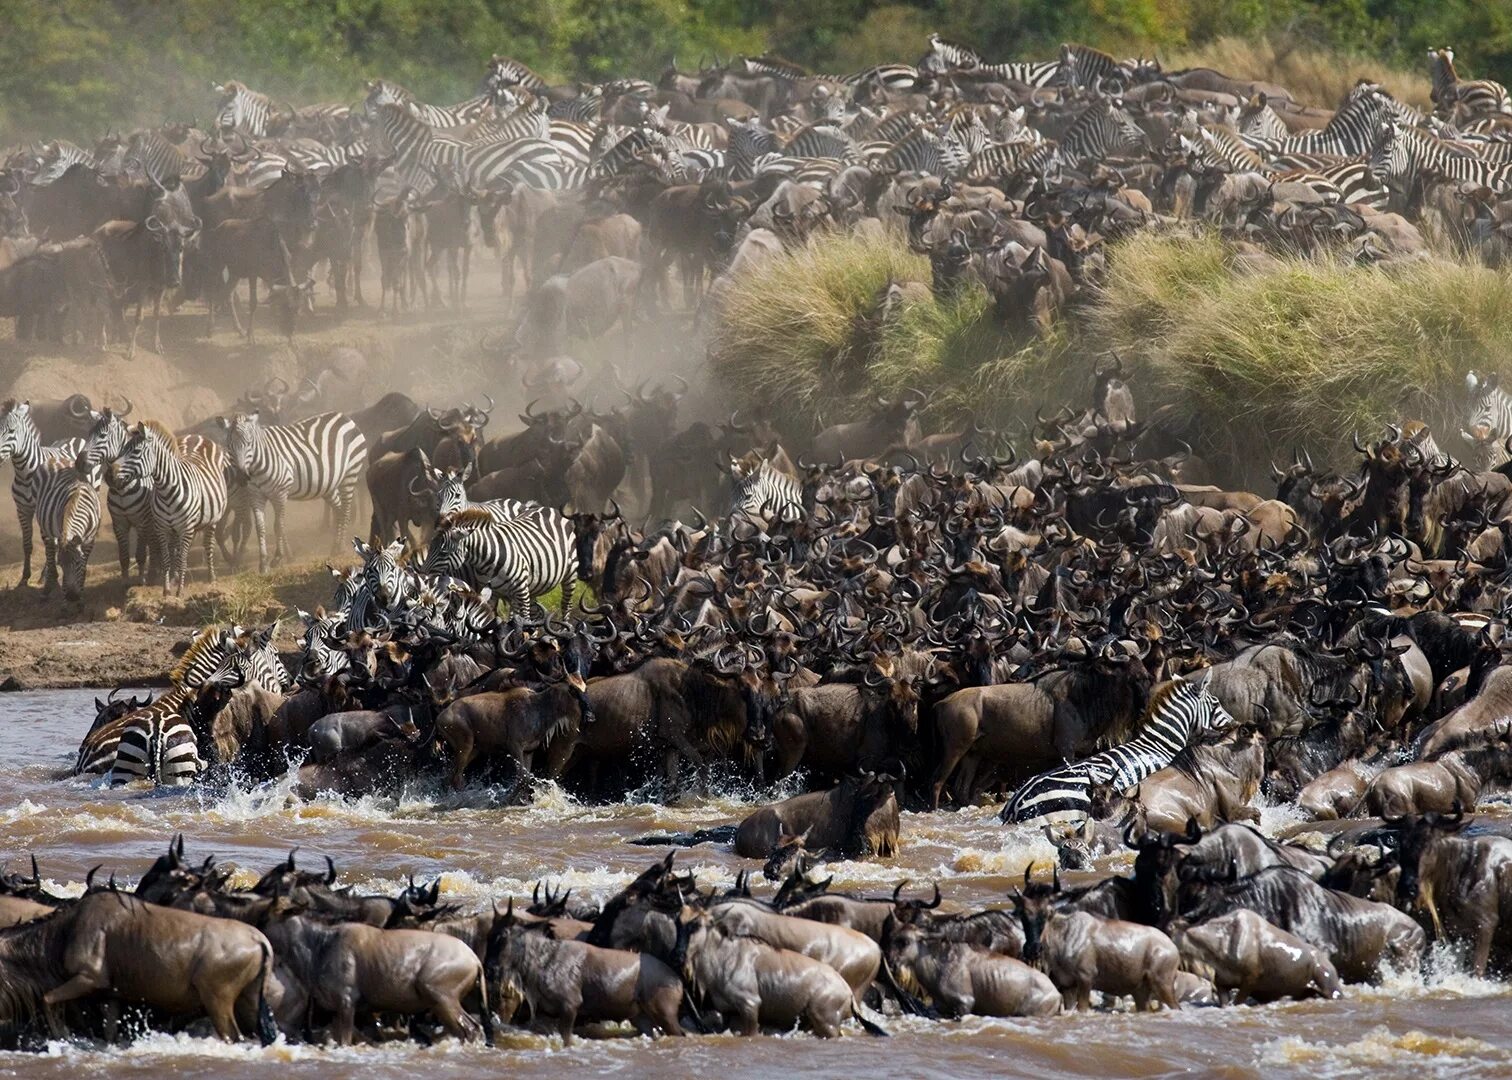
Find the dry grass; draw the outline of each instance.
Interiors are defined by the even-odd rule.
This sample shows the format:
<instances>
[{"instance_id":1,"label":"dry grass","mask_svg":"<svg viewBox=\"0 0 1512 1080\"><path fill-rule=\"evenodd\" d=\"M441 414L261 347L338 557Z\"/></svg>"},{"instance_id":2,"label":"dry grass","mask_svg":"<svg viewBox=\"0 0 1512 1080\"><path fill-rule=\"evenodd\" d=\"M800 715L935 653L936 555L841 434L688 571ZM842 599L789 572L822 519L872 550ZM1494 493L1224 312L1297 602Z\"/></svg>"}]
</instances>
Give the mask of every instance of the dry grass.
<instances>
[{"instance_id":1,"label":"dry grass","mask_svg":"<svg viewBox=\"0 0 1512 1080\"><path fill-rule=\"evenodd\" d=\"M1270 81L1288 89L1300 103L1334 109L1361 77L1378 82L1396 98L1420 108L1430 108L1431 83L1425 71L1412 71L1389 68L1377 59L1315 48L1300 40L1280 37L1256 40L1225 37L1201 46L1181 50L1161 57L1166 70L1207 66L1233 77Z\"/></svg>"},{"instance_id":2,"label":"dry grass","mask_svg":"<svg viewBox=\"0 0 1512 1080\"><path fill-rule=\"evenodd\" d=\"M1237 270L1231 249L1216 235L1187 238L1144 234L1116 246L1106 286L1050 340L1008 338L1000 331L980 290L943 304L928 299L908 306L862 349L855 328L889 275L917 271L918 261L898 243L832 239L772 261L751 276L715 336L714 364L744 403L765 404L783 425L800 436L820 418L834 421L868 398L914 385L930 393L935 428L968 410L1005 428L1044 405L1083 402L1091 366L1112 347L1134 367L1136 394L1147 412L1167 404L1168 425L1242 474L1254 471L1254 449L1306 444L1319 454L1347 454L1351 431L1378 432L1386 423L1421 417L1442 433L1457 430L1465 370L1495 368L1512 350L1512 275L1443 258L1368 269L1337 258L1290 258Z\"/></svg>"}]
</instances>

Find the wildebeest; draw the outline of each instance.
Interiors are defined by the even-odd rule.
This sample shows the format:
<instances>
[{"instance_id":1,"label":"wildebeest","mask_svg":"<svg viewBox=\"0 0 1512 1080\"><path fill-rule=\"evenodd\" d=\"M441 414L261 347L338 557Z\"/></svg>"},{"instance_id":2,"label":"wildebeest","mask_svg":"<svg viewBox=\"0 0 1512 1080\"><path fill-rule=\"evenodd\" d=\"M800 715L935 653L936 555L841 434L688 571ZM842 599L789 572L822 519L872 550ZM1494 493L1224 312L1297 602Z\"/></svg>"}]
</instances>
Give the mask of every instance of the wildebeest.
<instances>
[{"instance_id":1,"label":"wildebeest","mask_svg":"<svg viewBox=\"0 0 1512 1080\"><path fill-rule=\"evenodd\" d=\"M51 1036L65 1036L55 1006L101 993L180 1014L207 1014L218 1036L231 1042L254 1030L266 1045L276 1038L267 994L274 955L267 938L252 926L146 903L111 890L103 889L53 913L0 932L1 1007L6 1024L29 1024L39 1015L45 1016Z\"/></svg>"}]
</instances>

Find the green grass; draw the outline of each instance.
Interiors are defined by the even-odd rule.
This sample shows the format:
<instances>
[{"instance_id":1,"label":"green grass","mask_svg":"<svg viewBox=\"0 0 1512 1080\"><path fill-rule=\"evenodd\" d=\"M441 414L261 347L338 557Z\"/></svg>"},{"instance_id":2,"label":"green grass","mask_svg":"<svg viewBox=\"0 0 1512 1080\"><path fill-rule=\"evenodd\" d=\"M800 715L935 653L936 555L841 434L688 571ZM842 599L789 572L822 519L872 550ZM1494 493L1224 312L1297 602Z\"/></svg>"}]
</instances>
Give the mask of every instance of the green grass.
<instances>
[{"instance_id":1,"label":"green grass","mask_svg":"<svg viewBox=\"0 0 1512 1080\"><path fill-rule=\"evenodd\" d=\"M1145 233L1112 248L1108 280L1049 338L1005 335L995 323L985 293L973 289L944 304L927 298L908 304L881 328L868 316L887 281L925 281L928 267L898 239L826 238L759 266L741 283L713 337L712 361L717 374L745 405L763 405L800 440L820 424L855 415L869 399L915 386L930 393L929 427L950 425L968 410L1005 428L1046 406L1084 404L1093 365L1112 348L1126 358L1143 415L1168 405L1169 427L1251 478L1268 454L1299 444L1343 460L1355 430L1367 436L1405 418L1428 421L1449 448L1461 421L1463 376L1469 368L1496 370L1512 350L1512 275L1452 260L1430 259L1364 268L1339 257L1240 262L1232 247L1214 235L1179 237Z\"/></svg>"}]
</instances>

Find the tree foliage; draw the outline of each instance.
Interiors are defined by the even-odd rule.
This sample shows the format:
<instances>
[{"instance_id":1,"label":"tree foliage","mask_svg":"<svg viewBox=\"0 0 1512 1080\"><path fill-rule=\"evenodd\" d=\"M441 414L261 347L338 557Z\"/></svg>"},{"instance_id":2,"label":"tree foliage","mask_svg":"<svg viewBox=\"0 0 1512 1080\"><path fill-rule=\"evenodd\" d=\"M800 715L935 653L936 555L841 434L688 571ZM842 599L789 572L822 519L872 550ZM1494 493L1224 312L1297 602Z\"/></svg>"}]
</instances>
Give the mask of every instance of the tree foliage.
<instances>
[{"instance_id":1,"label":"tree foliage","mask_svg":"<svg viewBox=\"0 0 1512 1080\"><path fill-rule=\"evenodd\" d=\"M1061 41L1079 41L1129 53L1186 54L1220 38L1268 36L1423 71L1429 47L1453 46L1464 75L1512 81L1512 4L1463 0L1224 0L916 0L910 3L832 0L516 0L257 0L17 0L7 6L5 32L0 35L0 140L47 134L93 139L107 124L128 125L169 117L205 119L213 104L209 83L234 78L299 102L357 99L364 79L380 74L404 83L426 100L449 103L475 93L483 64L494 51L513 56L555 81L632 74L654 78L674 56L685 69L716 57L769 51L821 70L846 72L883 60L912 60L930 31L975 44L991 59L1052 58Z\"/></svg>"}]
</instances>

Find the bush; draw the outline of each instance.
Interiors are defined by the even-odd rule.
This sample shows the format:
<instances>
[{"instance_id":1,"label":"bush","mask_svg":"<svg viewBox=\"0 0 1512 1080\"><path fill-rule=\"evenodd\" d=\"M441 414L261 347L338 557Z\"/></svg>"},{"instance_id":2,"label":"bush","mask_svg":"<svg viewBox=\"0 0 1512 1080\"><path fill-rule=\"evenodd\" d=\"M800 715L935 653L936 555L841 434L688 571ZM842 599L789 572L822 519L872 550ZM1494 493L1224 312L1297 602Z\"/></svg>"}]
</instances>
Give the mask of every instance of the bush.
<instances>
[{"instance_id":1,"label":"bush","mask_svg":"<svg viewBox=\"0 0 1512 1080\"><path fill-rule=\"evenodd\" d=\"M1084 404L1091 368L1112 348L1127 360L1145 416L1166 405L1162 424L1254 481L1263 476L1265 453L1295 444L1344 459L1354 430L1367 437L1393 422L1419 417L1443 435L1458 431L1465 371L1491 368L1512 351L1512 275L1443 259L1361 268L1339 257L1289 258L1237 265L1233 250L1216 236L1178 237L1142 234L1112 248L1108 281L1049 341L1004 335L979 288L941 304L929 298L906 306L880 330L869 317L887 280L923 280L927 268L898 241L827 237L762 265L740 280L712 341L713 369L744 405L763 405L801 441L815 426L857 414L869 399L916 386L930 393L929 426L939 430L970 412L1005 429L1047 405Z\"/></svg>"}]
</instances>

